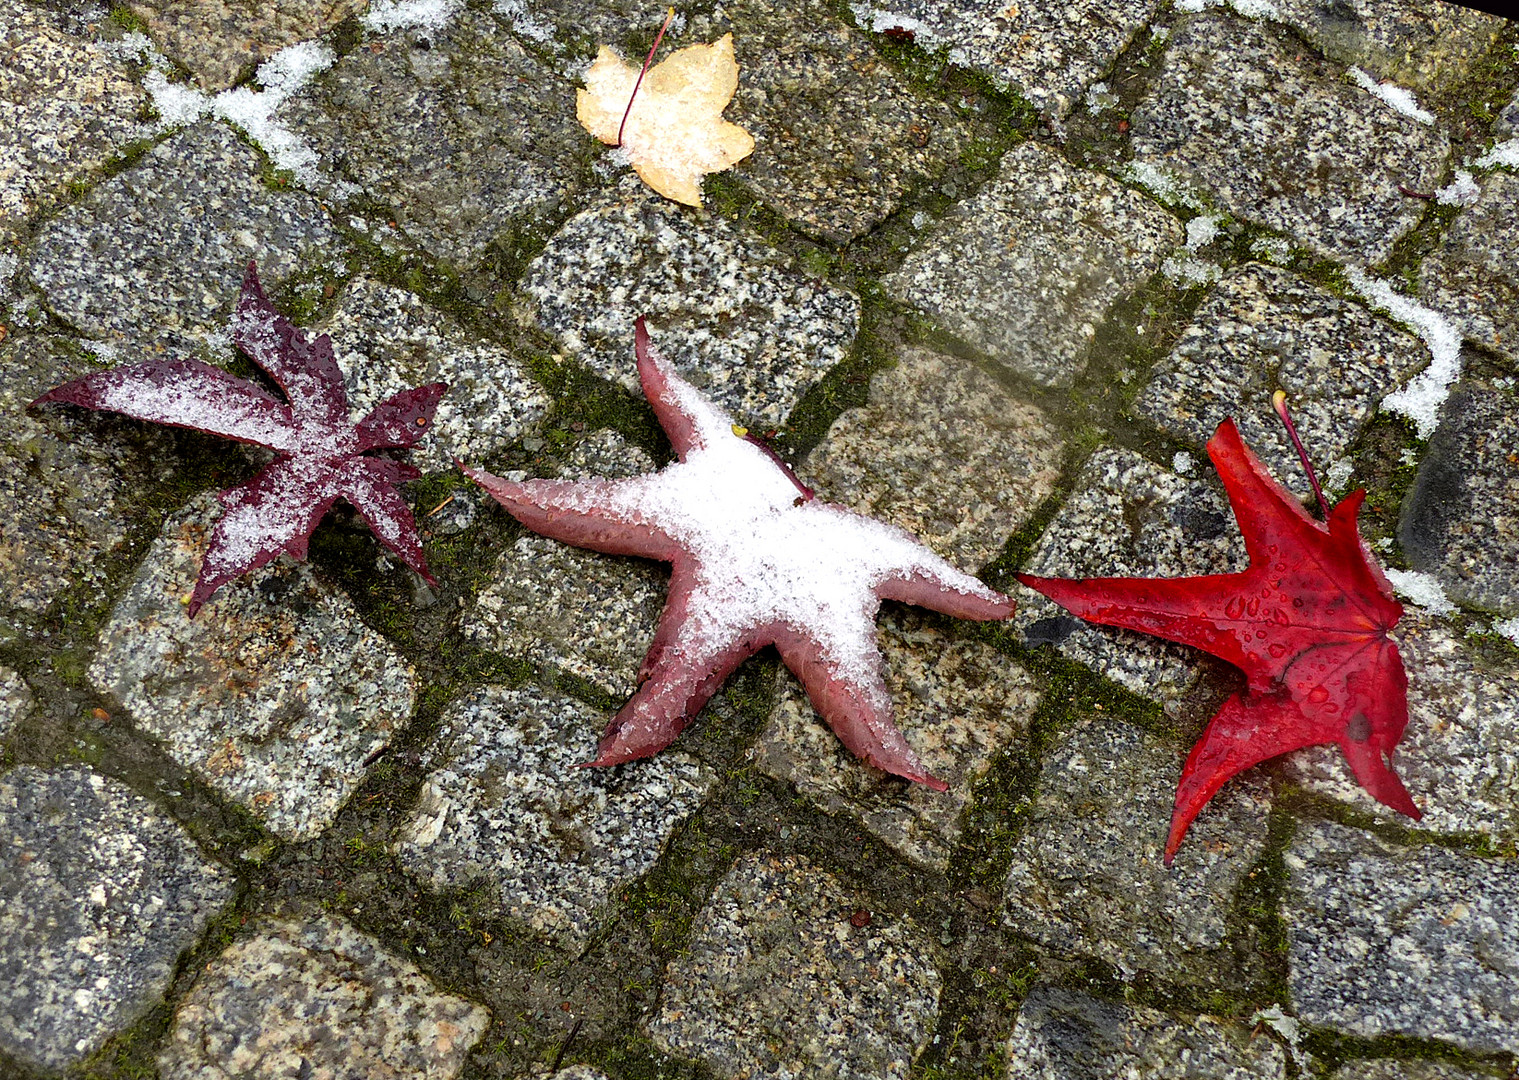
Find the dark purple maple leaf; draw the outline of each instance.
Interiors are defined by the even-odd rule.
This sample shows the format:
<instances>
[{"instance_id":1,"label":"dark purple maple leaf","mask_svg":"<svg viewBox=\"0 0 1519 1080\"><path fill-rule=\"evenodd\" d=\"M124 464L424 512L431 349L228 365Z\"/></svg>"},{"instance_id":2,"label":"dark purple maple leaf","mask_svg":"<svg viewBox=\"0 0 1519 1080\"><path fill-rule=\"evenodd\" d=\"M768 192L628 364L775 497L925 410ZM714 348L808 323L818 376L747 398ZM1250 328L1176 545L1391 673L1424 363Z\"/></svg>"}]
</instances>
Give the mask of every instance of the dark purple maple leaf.
<instances>
[{"instance_id":1,"label":"dark purple maple leaf","mask_svg":"<svg viewBox=\"0 0 1519 1080\"><path fill-rule=\"evenodd\" d=\"M275 381L289 402L222 370L192 359L156 360L104 371L58 386L31 404L66 403L168 425L184 427L272 449L278 456L253 479L219 494L226 511L215 526L187 611L191 618L221 585L286 553L299 560L306 557L310 534L339 497L350 503L387 547L432 584L412 513L394 485L421 476L416 467L390 459L365 456L368 450L412 446L428 428L447 384L433 383L399 392L378 405L356 425L351 419L343 377L327 334L311 340L269 304L251 262L232 320L233 342Z\"/></svg>"}]
</instances>

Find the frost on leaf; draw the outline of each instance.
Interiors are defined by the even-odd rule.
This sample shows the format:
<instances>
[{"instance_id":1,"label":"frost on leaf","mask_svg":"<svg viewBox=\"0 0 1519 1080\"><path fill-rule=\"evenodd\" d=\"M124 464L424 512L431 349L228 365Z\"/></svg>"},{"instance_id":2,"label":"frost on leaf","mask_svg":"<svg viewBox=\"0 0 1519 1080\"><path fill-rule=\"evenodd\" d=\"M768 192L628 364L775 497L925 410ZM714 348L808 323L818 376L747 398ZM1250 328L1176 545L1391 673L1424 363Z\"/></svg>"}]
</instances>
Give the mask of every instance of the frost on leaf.
<instances>
[{"instance_id":1,"label":"frost on leaf","mask_svg":"<svg viewBox=\"0 0 1519 1080\"><path fill-rule=\"evenodd\" d=\"M464 469L522 523L544 535L604 553L642 556L673 564L669 596L652 645L638 673L639 689L606 727L594 765L609 765L649 756L668 745L745 658L772 644L803 685L815 709L852 752L878 768L944 791L945 785L928 773L895 725L876 638L875 617L883 598L917 604L960 618L987 620L1010 616L1013 602L953 567L900 529L815 498L775 454L734 426L732 418L677 376L653 348L641 318L634 337L642 386L679 459L661 471L623 480L513 482L476 469Z\"/></svg>"},{"instance_id":2,"label":"frost on leaf","mask_svg":"<svg viewBox=\"0 0 1519 1080\"><path fill-rule=\"evenodd\" d=\"M620 145L638 175L659 194L688 206L701 206L700 182L705 174L724 171L754 151L754 139L743 129L720 116L736 91L739 73L730 33L713 44L684 47L647 71L634 96L640 70L623 62L611 49L603 45L585 78L585 88L577 92L577 117L586 130L606 144Z\"/></svg>"},{"instance_id":3,"label":"frost on leaf","mask_svg":"<svg viewBox=\"0 0 1519 1080\"><path fill-rule=\"evenodd\" d=\"M260 286L254 265L250 264L232 322L233 341L283 390L285 400L215 367L193 360L158 360L102 371L55 388L31 404L65 403L208 433L272 449L278 456L252 480L219 494L226 511L216 525L188 606L190 616L223 584L284 554L304 560L312 531L339 497L348 501L369 524L379 540L431 583L412 513L394 485L421 476L413 466L388 458L365 456L368 450L412 446L429 428L446 384L434 383L396 393L355 424L350 417L343 377L326 334L312 340L271 307Z\"/></svg>"},{"instance_id":4,"label":"frost on leaf","mask_svg":"<svg viewBox=\"0 0 1519 1080\"><path fill-rule=\"evenodd\" d=\"M1357 515L1366 491L1357 489L1327 513L1326 523L1315 521L1245 445L1232 419L1225 419L1207 445L1244 538L1251 565L1244 572L1168 579L1129 578L1053 579L1020 574L1017 579L1090 622L1136 630L1201 649L1242 669L1247 685L1224 703L1188 756L1178 787L1164 858L1169 865L1192 820L1223 784L1239 773L1274 756L1312 745L1338 743L1363 787L1380 802L1416 820L1422 816L1389 763L1407 722L1407 676L1390 631L1403 614L1386 576L1371 557L1358 532Z\"/></svg>"}]
</instances>

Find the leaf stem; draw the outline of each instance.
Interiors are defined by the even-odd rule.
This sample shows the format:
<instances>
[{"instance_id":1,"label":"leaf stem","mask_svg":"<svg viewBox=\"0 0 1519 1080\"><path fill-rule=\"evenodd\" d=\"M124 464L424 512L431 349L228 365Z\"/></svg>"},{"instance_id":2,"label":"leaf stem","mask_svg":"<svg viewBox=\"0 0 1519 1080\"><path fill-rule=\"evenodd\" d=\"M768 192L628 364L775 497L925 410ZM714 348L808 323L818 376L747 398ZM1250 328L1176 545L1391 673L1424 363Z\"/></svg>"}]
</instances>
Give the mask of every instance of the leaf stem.
<instances>
[{"instance_id":1,"label":"leaf stem","mask_svg":"<svg viewBox=\"0 0 1519 1080\"><path fill-rule=\"evenodd\" d=\"M1327 520L1329 513L1329 509L1313 467L1287 410L1285 391L1279 389L1273 393L1272 401L1274 408L1283 423L1298 454L1318 501L1322 516Z\"/></svg>"},{"instance_id":2,"label":"leaf stem","mask_svg":"<svg viewBox=\"0 0 1519 1080\"><path fill-rule=\"evenodd\" d=\"M668 8L666 16L640 71L623 116L618 131L616 146L621 147L623 143L623 133L635 99L644 77L648 70L667 30L675 14L675 9L673 5Z\"/></svg>"},{"instance_id":3,"label":"leaf stem","mask_svg":"<svg viewBox=\"0 0 1519 1080\"><path fill-rule=\"evenodd\" d=\"M812 500L815 496L815 491L803 483L794 471L766 440L755 435L739 425L734 424L731 429L736 436L754 445L764 452L787 477L800 493L797 505Z\"/></svg>"}]
</instances>

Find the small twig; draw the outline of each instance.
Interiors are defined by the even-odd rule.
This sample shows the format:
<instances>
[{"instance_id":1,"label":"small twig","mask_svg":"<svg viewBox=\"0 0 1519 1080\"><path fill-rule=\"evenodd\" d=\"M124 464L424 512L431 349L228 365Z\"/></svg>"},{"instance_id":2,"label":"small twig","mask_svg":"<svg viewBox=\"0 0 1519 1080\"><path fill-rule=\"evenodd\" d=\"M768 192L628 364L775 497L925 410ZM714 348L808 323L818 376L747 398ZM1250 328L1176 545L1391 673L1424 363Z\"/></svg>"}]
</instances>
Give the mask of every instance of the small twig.
<instances>
[{"instance_id":1,"label":"small twig","mask_svg":"<svg viewBox=\"0 0 1519 1080\"><path fill-rule=\"evenodd\" d=\"M1279 417L1282 421L1298 454L1319 503L1322 516L1327 520L1329 513L1328 506L1312 465L1287 410L1286 403L1286 393L1279 389L1273 393L1273 405Z\"/></svg>"},{"instance_id":2,"label":"small twig","mask_svg":"<svg viewBox=\"0 0 1519 1080\"><path fill-rule=\"evenodd\" d=\"M584 1022L584 1017L579 1017L575 1022L565 1039L561 1044L550 1068L550 1074L558 1071L568 1049Z\"/></svg>"},{"instance_id":3,"label":"small twig","mask_svg":"<svg viewBox=\"0 0 1519 1080\"><path fill-rule=\"evenodd\" d=\"M456 495L451 495L424 515L424 519L434 516L450 504L456 497Z\"/></svg>"},{"instance_id":4,"label":"small twig","mask_svg":"<svg viewBox=\"0 0 1519 1080\"><path fill-rule=\"evenodd\" d=\"M635 99L644 77L650 66L665 33L675 14L675 7L671 6L659 31L639 73L619 127L616 146L621 147L623 143L623 132L632 108Z\"/></svg>"},{"instance_id":5,"label":"small twig","mask_svg":"<svg viewBox=\"0 0 1519 1080\"><path fill-rule=\"evenodd\" d=\"M1406 197L1411 197L1426 200L1431 200L1435 198L1435 193L1429 193L1419 192L1399 183L1398 187L1399 193Z\"/></svg>"}]
</instances>

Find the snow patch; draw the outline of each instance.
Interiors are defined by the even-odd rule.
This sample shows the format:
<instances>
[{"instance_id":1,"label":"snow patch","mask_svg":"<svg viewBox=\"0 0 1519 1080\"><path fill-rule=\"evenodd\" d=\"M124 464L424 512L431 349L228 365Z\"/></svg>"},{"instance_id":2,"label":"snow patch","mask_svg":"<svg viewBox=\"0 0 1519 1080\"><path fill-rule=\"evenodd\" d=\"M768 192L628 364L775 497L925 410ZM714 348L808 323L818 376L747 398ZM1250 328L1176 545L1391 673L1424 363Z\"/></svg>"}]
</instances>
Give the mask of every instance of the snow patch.
<instances>
[{"instance_id":1,"label":"snow patch","mask_svg":"<svg viewBox=\"0 0 1519 1080\"><path fill-rule=\"evenodd\" d=\"M855 0L849 7L858 26L871 32L904 31L911 35L915 44L940 54L952 65L963 67L972 66L965 48L944 37L930 24L915 16L873 6L861 0ZM1007 89L1006 80L993 74L993 82L1000 89Z\"/></svg>"},{"instance_id":2,"label":"snow patch","mask_svg":"<svg viewBox=\"0 0 1519 1080\"><path fill-rule=\"evenodd\" d=\"M1473 205L1480 196L1480 188L1469 171L1458 169L1452 184L1435 191L1435 199L1439 204L1461 207Z\"/></svg>"},{"instance_id":3,"label":"snow patch","mask_svg":"<svg viewBox=\"0 0 1519 1080\"><path fill-rule=\"evenodd\" d=\"M233 88L211 96L191 86L169 82L170 63L148 43L146 47L134 40L128 48L151 67L143 79L159 117L158 131L185 126L209 116L235 125L262 148L277 168L288 170L302 183L309 186L319 181L316 151L276 119L275 114L314 76L330 68L337 58L334 50L317 41L300 42L278 52L256 70L256 79L263 89L258 91L246 86Z\"/></svg>"},{"instance_id":4,"label":"snow patch","mask_svg":"<svg viewBox=\"0 0 1519 1080\"><path fill-rule=\"evenodd\" d=\"M1115 107L1119 102L1119 98L1111 92L1110 88L1106 82L1098 82L1089 87L1085 95L1085 102L1089 112L1096 114Z\"/></svg>"},{"instance_id":5,"label":"snow patch","mask_svg":"<svg viewBox=\"0 0 1519 1080\"><path fill-rule=\"evenodd\" d=\"M460 0L373 0L369 11L359 19L363 26L374 32L386 33L410 29L423 29L435 32L443 30L453 19L462 5Z\"/></svg>"},{"instance_id":6,"label":"snow patch","mask_svg":"<svg viewBox=\"0 0 1519 1080\"><path fill-rule=\"evenodd\" d=\"M1325 481L1328 488L1336 492L1342 491L1348 487L1353 474L1353 462L1348 458L1341 457L1332 462L1326 471Z\"/></svg>"},{"instance_id":7,"label":"snow patch","mask_svg":"<svg viewBox=\"0 0 1519 1080\"><path fill-rule=\"evenodd\" d=\"M554 31L552 26L539 20L532 14L524 0L495 0L492 11L507 19L514 32L535 42L546 43L552 39Z\"/></svg>"},{"instance_id":8,"label":"snow patch","mask_svg":"<svg viewBox=\"0 0 1519 1080\"><path fill-rule=\"evenodd\" d=\"M257 69L256 78L265 89L259 94L244 86L219 93L212 102L213 115L236 125L264 149L276 166L291 171L301 183L310 185L318 181L318 155L304 141L275 119L275 113L313 76L330 68L336 60L336 52L320 42L308 41L293 45L277 53Z\"/></svg>"},{"instance_id":9,"label":"snow patch","mask_svg":"<svg viewBox=\"0 0 1519 1080\"><path fill-rule=\"evenodd\" d=\"M1417 571L1402 571L1389 568L1384 572L1397 593L1416 605L1438 615L1447 615L1456 613L1458 609L1448 598L1438 580L1430 574Z\"/></svg>"},{"instance_id":10,"label":"snow patch","mask_svg":"<svg viewBox=\"0 0 1519 1080\"><path fill-rule=\"evenodd\" d=\"M1419 438L1428 439L1438 424L1438 411L1461 372L1460 350L1461 336L1450 321L1435 311L1395 292L1388 282L1374 279L1358 268L1352 266L1345 271L1352 287L1371 303L1414 330L1425 342L1431 353L1430 365L1406 386L1386 396L1381 403L1384 408L1403 415L1414 422Z\"/></svg>"},{"instance_id":11,"label":"snow patch","mask_svg":"<svg viewBox=\"0 0 1519 1080\"><path fill-rule=\"evenodd\" d=\"M914 43L930 47L941 44L942 40L933 27L914 16L874 7L869 4L857 0L849 6L858 25L875 33L882 33L891 30L905 31L912 34Z\"/></svg>"},{"instance_id":12,"label":"snow patch","mask_svg":"<svg viewBox=\"0 0 1519 1080\"><path fill-rule=\"evenodd\" d=\"M1291 261L1292 255L1291 243L1279 237L1261 236L1253 240L1251 246L1251 253L1258 258L1277 265L1286 265Z\"/></svg>"},{"instance_id":13,"label":"snow patch","mask_svg":"<svg viewBox=\"0 0 1519 1080\"><path fill-rule=\"evenodd\" d=\"M1280 21L1282 17L1276 6L1268 0L1176 0L1174 7L1179 12L1193 14L1202 12L1206 9L1228 7L1243 17L1254 20L1262 19Z\"/></svg>"},{"instance_id":14,"label":"snow patch","mask_svg":"<svg viewBox=\"0 0 1519 1080\"><path fill-rule=\"evenodd\" d=\"M155 46L147 35L139 31L134 31L124 35L116 41L100 41L101 49L109 56L126 62L153 63L153 57L157 55Z\"/></svg>"},{"instance_id":15,"label":"snow patch","mask_svg":"<svg viewBox=\"0 0 1519 1080\"><path fill-rule=\"evenodd\" d=\"M1195 258L1190 254L1198 251L1217 237L1222 216L1217 214L1201 214L1189 221L1186 226L1186 239L1181 253L1168 257L1162 264L1161 271L1169 279L1186 288L1193 288L1211 285L1219 281L1223 268L1209 261Z\"/></svg>"},{"instance_id":16,"label":"snow patch","mask_svg":"<svg viewBox=\"0 0 1519 1080\"><path fill-rule=\"evenodd\" d=\"M189 125L209 113L211 108L210 98L202 92L188 85L170 83L163 70L156 66L144 76L144 85L160 118L159 130Z\"/></svg>"},{"instance_id":17,"label":"snow patch","mask_svg":"<svg viewBox=\"0 0 1519 1080\"><path fill-rule=\"evenodd\" d=\"M84 349L92 354L101 364L112 365L117 361L119 354L119 347L114 343L89 340L82 340L80 343Z\"/></svg>"},{"instance_id":18,"label":"snow patch","mask_svg":"<svg viewBox=\"0 0 1519 1080\"><path fill-rule=\"evenodd\" d=\"M1474 167L1488 169L1504 167L1505 168L1519 169L1519 136L1497 144L1471 163Z\"/></svg>"},{"instance_id":19,"label":"snow patch","mask_svg":"<svg viewBox=\"0 0 1519 1080\"><path fill-rule=\"evenodd\" d=\"M1433 125L1435 116L1419 107L1412 92L1388 82L1380 82L1360 68L1353 66L1347 69L1347 75L1360 87L1381 100L1396 112L1425 125Z\"/></svg>"},{"instance_id":20,"label":"snow patch","mask_svg":"<svg viewBox=\"0 0 1519 1080\"><path fill-rule=\"evenodd\" d=\"M1185 180L1148 162L1131 162L1120 173L1121 177L1144 187L1163 201L1200 211L1205 208L1199 195L1191 189Z\"/></svg>"},{"instance_id":21,"label":"snow patch","mask_svg":"<svg viewBox=\"0 0 1519 1080\"><path fill-rule=\"evenodd\" d=\"M1187 257L1171 256L1162 263L1161 271L1168 279L1184 288L1195 288L1213 285L1221 278L1222 268L1208 261Z\"/></svg>"},{"instance_id":22,"label":"snow patch","mask_svg":"<svg viewBox=\"0 0 1519 1080\"><path fill-rule=\"evenodd\" d=\"M1185 247L1189 251L1195 252L1217 237L1222 216L1217 214L1202 214L1187 223Z\"/></svg>"}]
</instances>

